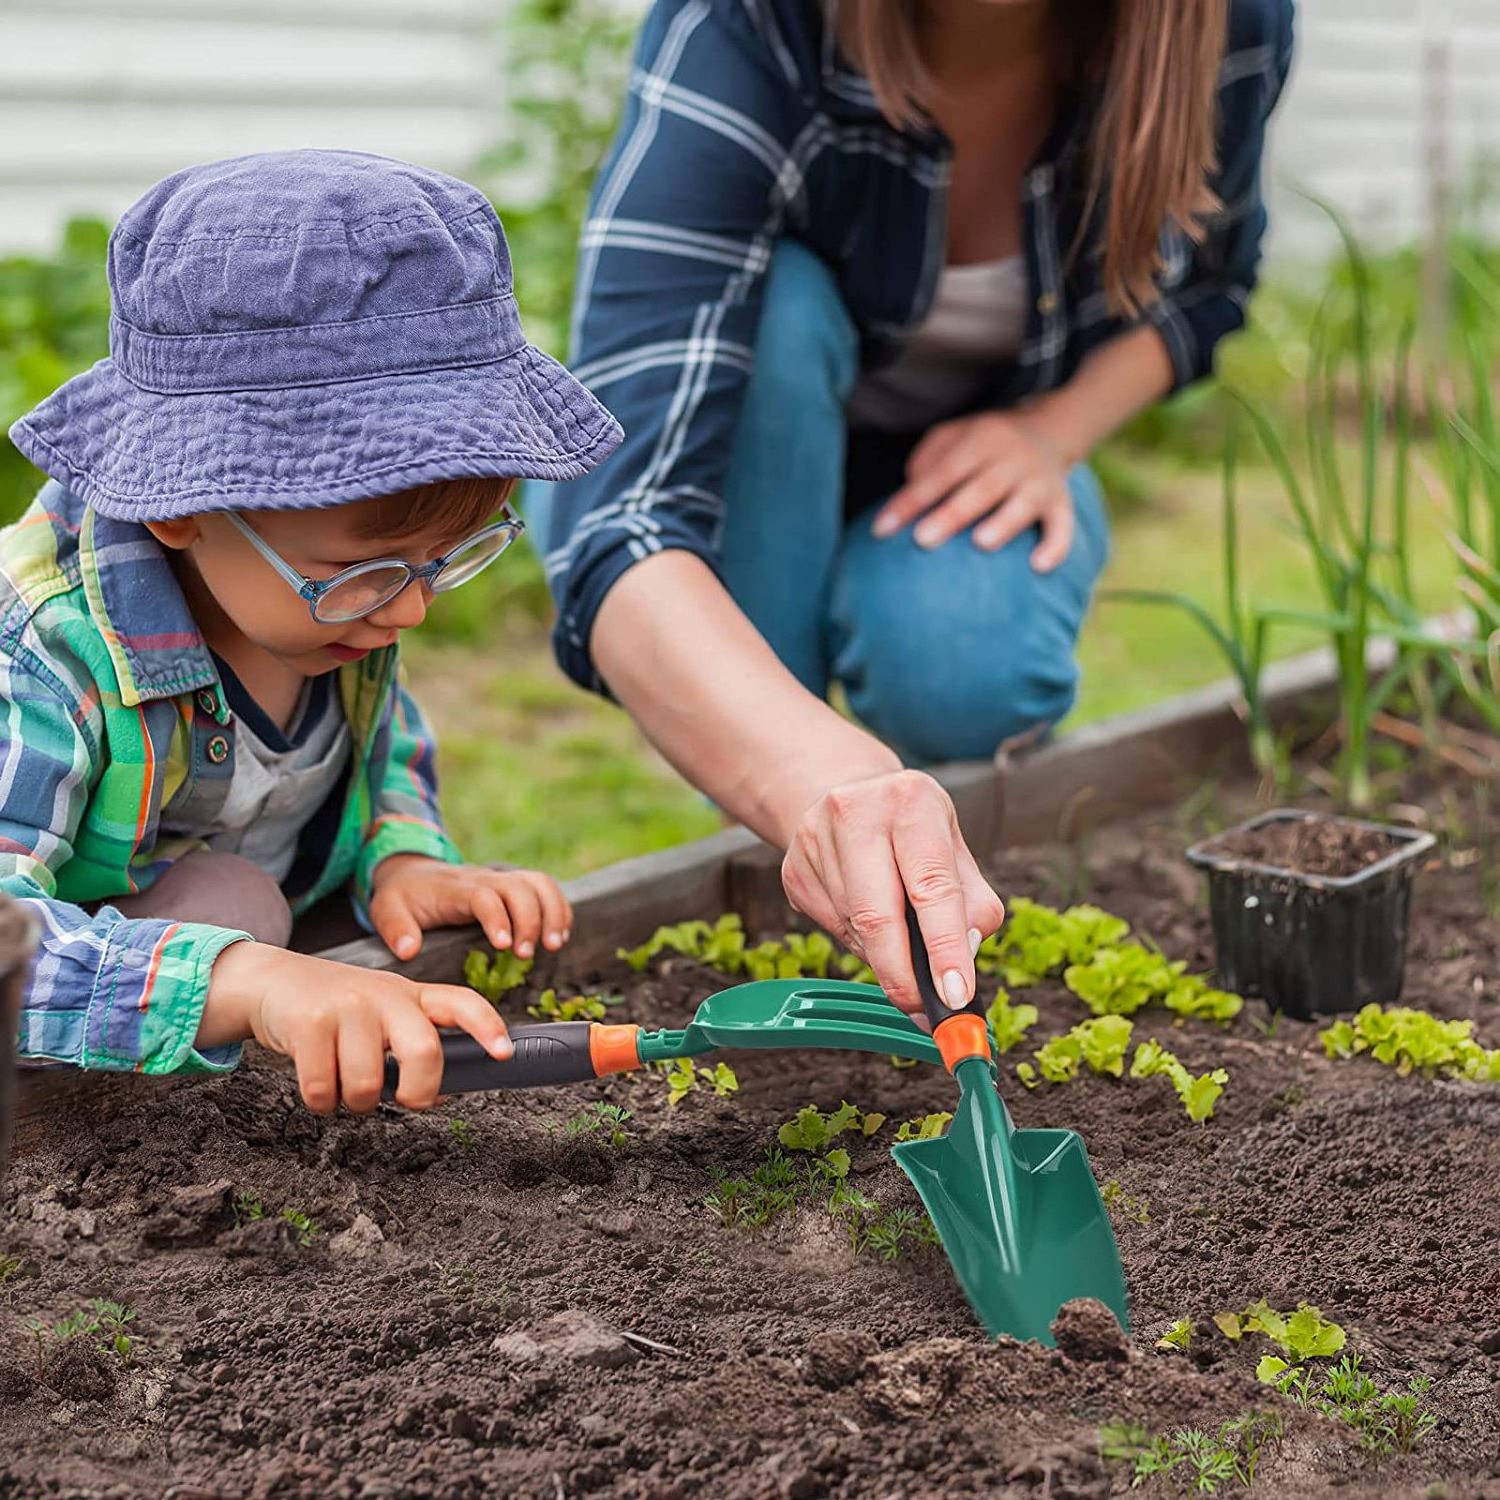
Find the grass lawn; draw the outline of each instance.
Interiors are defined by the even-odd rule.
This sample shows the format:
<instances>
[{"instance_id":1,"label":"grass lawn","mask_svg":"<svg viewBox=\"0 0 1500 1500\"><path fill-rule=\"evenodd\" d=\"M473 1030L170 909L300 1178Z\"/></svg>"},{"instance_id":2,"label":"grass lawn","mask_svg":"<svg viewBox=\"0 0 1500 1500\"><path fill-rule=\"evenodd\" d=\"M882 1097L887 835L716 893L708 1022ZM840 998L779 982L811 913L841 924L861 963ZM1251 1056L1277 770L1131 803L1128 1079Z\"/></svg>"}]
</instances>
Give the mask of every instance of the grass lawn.
<instances>
[{"instance_id":1,"label":"grass lawn","mask_svg":"<svg viewBox=\"0 0 1500 1500\"><path fill-rule=\"evenodd\" d=\"M491 639L468 621L469 641L452 641L442 629L413 638L407 650L411 684L438 729L444 802L454 835L470 857L541 867L565 877L719 828L719 816L651 751L622 711L572 687L553 664L544 625L529 612L511 607ZM1115 521L1115 549L1104 586L1167 588L1217 607L1222 595L1219 475L1213 470L1131 453L1132 487L1151 498L1122 507ZM1126 710L1222 678L1226 667L1201 629L1178 610L1104 601L1097 605L1082 635L1083 690L1072 725ZM1309 604L1313 579L1297 541L1289 534L1290 514L1269 469L1245 467L1239 481L1244 594L1260 603ZM1414 572L1431 607L1444 606L1451 570L1438 519L1419 495L1413 500ZM1278 655L1291 654L1316 642L1287 632L1276 642ZM459 609L462 595L437 607Z\"/></svg>"}]
</instances>

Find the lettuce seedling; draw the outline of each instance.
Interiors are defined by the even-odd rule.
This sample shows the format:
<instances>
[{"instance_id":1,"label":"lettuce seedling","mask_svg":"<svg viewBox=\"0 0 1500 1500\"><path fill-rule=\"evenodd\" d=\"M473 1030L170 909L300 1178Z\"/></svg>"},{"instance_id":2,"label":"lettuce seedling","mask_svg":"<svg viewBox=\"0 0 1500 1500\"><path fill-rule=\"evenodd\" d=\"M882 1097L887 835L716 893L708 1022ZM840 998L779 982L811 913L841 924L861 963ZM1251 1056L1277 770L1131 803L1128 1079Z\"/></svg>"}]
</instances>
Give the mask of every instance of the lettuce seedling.
<instances>
[{"instance_id":1,"label":"lettuce seedling","mask_svg":"<svg viewBox=\"0 0 1500 1500\"><path fill-rule=\"evenodd\" d=\"M535 1004L527 1007L527 1013L535 1019L569 1022L579 1020L595 1022L604 1020L608 1007L623 1004L623 997L603 994L579 995L560 999L555 990L549 988L543 991Z\"/></svg>"},{"instance_id":2,"label":"lettuce seedling","mask_svg":"<svg viewBox=\"0 0 1500 1500\"><path fill-rule=\"evenodd\" d=\"M1009 904L1006 921L999 933L991 935L982 942L975 958L976 968L981 972L1001 975L1008 986L1019 988L1034 984L1065 964L1068 959L1068 947L1061 914L1055 910L1023 897L1016 897Z\"/></svg>"},{"instance_id":3,"label":"lettuce seedling","mask_svg":"<svg viewBox=\"0 0 1500 1500\"><path fill-rule=\"evenodd\" d=\"M1185 1351L1189 1348L1194 1328L1191 1319L1185 1317L1177 1320L1165 1334L1156 1341L1155 1347L1159 1349Z\"/></svg>"},{"instance_id":4,"label":"lettuce seedling","mask_svg":"<svg viewBox=\"0 0 1500 1500\"><path fill-rule=\"evenodd\" d=\"M500 950L487 954L480 950L472 950L466 957L464 965L464 978L466 983L493 1004L497 1004L504 994L523 985L532 968L534 960L520 958L512 950Z\"/></svg>"},{"instance_id":5,"label":"lettuce seedling","mask_svg":"<svg viewBox=\"0 0 1500 1500\"><path fill-rule=\"evenodd\" d=\"M1168 1076L1191 1121L1201 1123L1212 1117L1217 1103L1229 1078L1228 1071L1220 1067L1195 1078L1176 1056L1153 1038L1137 1045L1129 1075L1136 1080L1161 1075Z\"/></svg>"},{"instance_id":6,"label":"lettuce seedling","mask_svg":"<svg viewBox=\"0 0 1500 1500\"><path fill-rule=\"evenodd\" d=\"M1280 1348L1290 1361L1300 1364L1313 1357L1331 1357L1344 1347L1347 1335L1341 1326L1323 1318L1320 1309L1303 1302L1290 1314L1279 1313L1261 1298L1238 1314L1227 1312L1216 1314L1213 1321L1229 1339L1236 1341L1250 1333L1262 1333Z\"/></svg>"},{"instance_id":7,"label":"lettuce seedling","mask_svg":"<svg viewBox=\"0 0 1500 1500\"><path fill-rule=\"evenodd\" d=\"M1367 1051L1376 1061L1395 1068L1402 1077L1417 1071L1428 1077L1442 1075L1478 1082L1500 1082L1500 1049L1486 1049L1472 1039L1473 1023L1468 1020L1445 1020L1414 1008L1395 1006L1386 1008L1372 1002L1361 1008L1352 1023L1340 1020L1319 1034L1328 1058L1350 1058Z\"/></svg>"},{"instance_id":8,"label":"lettuce seedling","mask_svg":"<svg viewBox=\"0 0 1500 1500\"><path fill-rule=\"evenodd\" d=\"M1007 1053L1022 1041L1026 1033L1036 1022L1039 1016L1038 1007L1028 1003L1012 1005L1007 991L1002 987L998 991L987 1013L995 1050L1001 1054Z\"/></svg>"},{"instance_id":9,"label":"lettuce seedling","mask_svg":"<svg viewBox=\"0 0 1500 1500\"><path fill-rule=\"evenodd\" d=\"M794 1118L778 1129L778 1142L789 1150L804 1152L820 1152L837 1137L846 1132L856 1132L867 1137L879 1130L888 1118L879 1112L865 1113L843 1100L837 1110L825 1114L812 1105L803 1107Z\"/></svg>"},{"instance_id":10,"label":"lettuce seedling","mask_svg":"<svg viewBox=\"0 0 1500 1500\"><path fill-rule=\"evenodd\" d=\"M1087 963L1070 965L1064 972L1064 983L1097 1015L1130 1015L1155 998L1163 998L1172 991L1186 966L1183 962L1170 962L1162 955L1136 942L1096 951Z\"/></svg>"},{"instance_id":11,"label":"lettuce seedling","mask_svg":"<svg viewBox=\"0 0 1500 1500\"><path fill-rule=\"evenodd\" d=\"M1202 977L1183 975L1163 998L1166 1007L1182 1017L1212 1021L1227 1024L1241 1013L1244 1003L1242 997L1229 992L1210 988Z\"/></svg>"},{"instance_id":12,"label":"lettuce seedling","mask_svg":"<svg viewBox=\"0 0 1500 1500\"><path fill-rule=\"evenodd\" d=\"M697 1066L691 1058L682 1058L662 1065L667 1079L669 1106L675 1106L701 1083L711 1088L717 1098L726 1098L739 1090L737 1076L728 1064L719 1061L712 1069Z\"/></svg>"},{"instance_id":13,"label":"lettuce seedling","mask_svg":"<svg viewBox=\"0 0 1500 1500\"><path fill-rule=\"evenodd\" d=\"M1065 1083L1077 1077L1081 1065L1085 1064L1094 1072L1120 1077L1124 1069L1124 1053L1130 1039L1134 1024L1119 1015L1105 1015L1092 1018L1076 1025L1067 1033L1052 1039L1033 1053L1041 1078L1050 1083ZM1036 1073L1029 1064L1021 1064L1016 1071L1029 1086L1035 1081Z\"/></svg>"},{"instance_id":14,"label":"lettuce seedling","mask_svg":"<svg viewBox=\"0 0 1500 1500\"><path fill-rule=\"evenodd\" d=\"M898 1128L895 1137L896 1141L919 1140L928 1140L941 1136L953 1118L952 1112L934 1112L921 1117L903 1122Z\"/></svg>"}]
</instances>

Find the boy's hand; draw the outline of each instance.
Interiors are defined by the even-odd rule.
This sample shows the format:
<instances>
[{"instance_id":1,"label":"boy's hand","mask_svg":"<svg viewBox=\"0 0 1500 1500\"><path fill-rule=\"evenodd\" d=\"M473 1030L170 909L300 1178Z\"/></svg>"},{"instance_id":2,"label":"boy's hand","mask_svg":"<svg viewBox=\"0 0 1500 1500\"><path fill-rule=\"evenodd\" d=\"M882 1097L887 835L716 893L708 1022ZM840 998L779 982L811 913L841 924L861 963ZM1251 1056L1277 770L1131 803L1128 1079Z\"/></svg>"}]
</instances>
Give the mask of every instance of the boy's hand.
<instances>
[{"instance_id":1,"label":"boy's hand","mask_svg":"<svg viewBox=\"0 0 1500 1500\"><path fill-rule=\"evenodd\" d=\"M547 950L558 951L570 938L573 912L555 879L535 871L503 871L467 865L456 865L419 855L400 854L387 857L375 869L369 913L377 932L397 959L410 960L420 951L422 933L427 929L476 921L497 950L512 947L520 958L532 956L539 941Z\"/></svg>"},{"instance_id":2,"label":"boy's hand","mask_svg":"<svg viewBox=\"0 0 1500 1500\"><path fill-rule=\"evenodd\" d=\"M201 1048L254 1036L266 1048L293 1059L303 1100L314 1113L330 1114L340 1101L353 1112L371 1111L381 1098L387 1053L394 1055L401 1067L396 1102L415 1110L431 1106L439 1096L444 1063L437 1027L460 1027L472 1035L496 1058L508 1058L514 1052L503 1022L484 998L464 986L419 984L394 973L366 970L251 942L236 942L223 951L213 965L209 996L196 1041Z\"/></svg>"}]
</instances>

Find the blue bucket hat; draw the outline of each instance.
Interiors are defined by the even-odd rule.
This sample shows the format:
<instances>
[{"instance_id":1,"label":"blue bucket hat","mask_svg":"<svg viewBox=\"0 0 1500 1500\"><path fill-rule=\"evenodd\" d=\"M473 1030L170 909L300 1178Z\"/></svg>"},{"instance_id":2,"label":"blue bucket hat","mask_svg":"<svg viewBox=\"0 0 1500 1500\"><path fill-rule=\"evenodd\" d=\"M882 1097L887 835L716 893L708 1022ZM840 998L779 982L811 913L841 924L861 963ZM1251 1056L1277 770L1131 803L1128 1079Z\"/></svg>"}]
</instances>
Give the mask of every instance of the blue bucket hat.
<instances>
[{"instance_id":1,"label":"blue bucket hat","mask_svg":"<svg viewBox=\"0 0 1500 1500\"><path fill-rule=\"evenodd\" d=\"M185 169L156 185L122 217L109 242L110 356L68 382L9 430L12 441L27 458L107 517L138 522L224 509L302 509L349 503L441 479L497 476L568 480L594 469L622 440L616 420L563 367L527 343L516 310L508 249L498 216L480 191L452 177L390 159L342 151L305 150L243 157Z\"/></svg>"}]
</instances>

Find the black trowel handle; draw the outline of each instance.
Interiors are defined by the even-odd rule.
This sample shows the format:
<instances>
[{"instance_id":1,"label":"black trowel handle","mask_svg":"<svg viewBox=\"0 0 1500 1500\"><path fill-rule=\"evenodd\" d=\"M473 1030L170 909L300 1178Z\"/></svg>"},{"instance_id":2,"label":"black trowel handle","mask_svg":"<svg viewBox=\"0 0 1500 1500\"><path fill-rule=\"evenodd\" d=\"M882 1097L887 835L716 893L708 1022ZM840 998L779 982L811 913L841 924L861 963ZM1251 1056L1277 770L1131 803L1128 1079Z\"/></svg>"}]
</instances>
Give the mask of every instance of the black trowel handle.
<instances>
[{"instance_id":1,"label":"black trowel handle","mask_svg":"<svg viewBox=\"0 0 1500 1500\"><path fill-rule=\"evenodd\" d=\"M909 902L904 907L916 985L936 1041L950 1072L964 1059L975 1056L989 1057L990 1053L986 1009L977 995L961 1010L951 1009L942 997L928 959L926 945L915 910Z\"/></svg>"}]
</instances>

